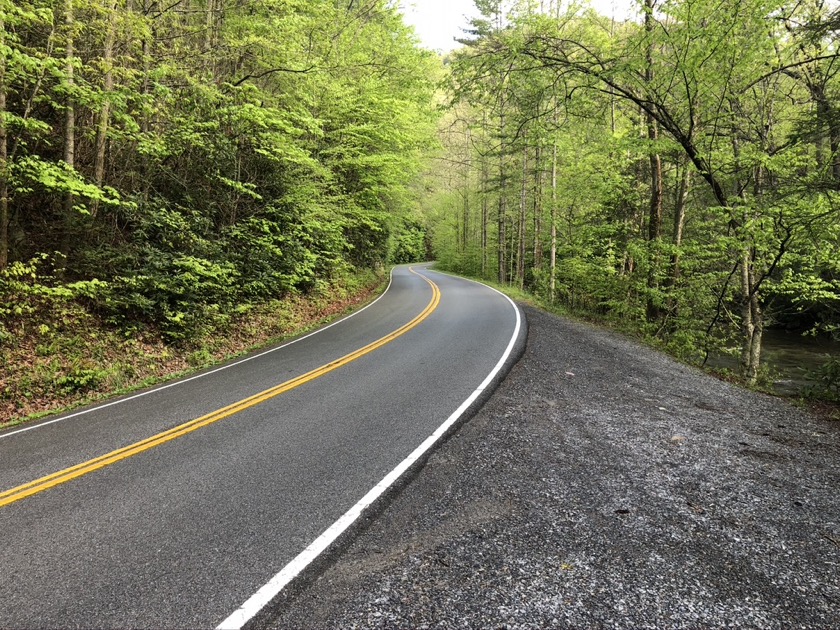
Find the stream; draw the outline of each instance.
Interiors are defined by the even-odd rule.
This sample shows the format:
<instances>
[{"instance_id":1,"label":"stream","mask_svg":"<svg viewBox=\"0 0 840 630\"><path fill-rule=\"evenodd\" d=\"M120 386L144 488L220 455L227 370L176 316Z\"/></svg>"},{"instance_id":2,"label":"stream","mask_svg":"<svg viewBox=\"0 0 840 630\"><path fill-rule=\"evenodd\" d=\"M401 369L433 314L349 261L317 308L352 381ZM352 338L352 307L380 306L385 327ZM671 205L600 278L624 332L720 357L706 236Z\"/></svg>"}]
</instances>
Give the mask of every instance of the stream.
<instances>
[{"instance_id":1,"label":"stream","mask_svg":"<svg viewBox=\"0 0 840 630\"><path fill-rule=\"evenodd\" d=\"M766 329L763 334L762 365L770 368L774 391L782 395L798 395L809 383L808 374L820 367L831 357L840 357L840 343L824 335L815 337L805 336L798 332L790 332L780 329ZM726 368L736 371L740 368L737 357L725 355L717 355L709 359L708 366Z\"/></svg>"}]
</instances>

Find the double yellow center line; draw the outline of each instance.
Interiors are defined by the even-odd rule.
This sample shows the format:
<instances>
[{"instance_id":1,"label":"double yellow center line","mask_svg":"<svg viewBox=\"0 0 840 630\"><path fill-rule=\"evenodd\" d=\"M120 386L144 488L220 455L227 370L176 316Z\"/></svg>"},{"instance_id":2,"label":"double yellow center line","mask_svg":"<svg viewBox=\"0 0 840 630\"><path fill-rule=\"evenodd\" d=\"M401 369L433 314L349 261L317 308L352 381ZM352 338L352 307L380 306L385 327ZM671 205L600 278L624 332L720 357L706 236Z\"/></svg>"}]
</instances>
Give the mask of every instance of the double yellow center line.
<instances>
[{"instance_id":1,"label":"double yellow center line","mask_svg":"<svg viewBox=\"0 0 840 630\"><path fill-rule=\"evenodd\" d=\"M0 508L39 493L176 439L211 424L227 418L305 384L345 365L383 346L411 330L427 318L437 307L440 301L440 291L436 284L424 276L420 276L431 286L433 293L432 299L421 313L409 322L385 336L349 354L295 378L208 414L162 432L141 441L0 493Z\"/></svg>"}]
</instances>

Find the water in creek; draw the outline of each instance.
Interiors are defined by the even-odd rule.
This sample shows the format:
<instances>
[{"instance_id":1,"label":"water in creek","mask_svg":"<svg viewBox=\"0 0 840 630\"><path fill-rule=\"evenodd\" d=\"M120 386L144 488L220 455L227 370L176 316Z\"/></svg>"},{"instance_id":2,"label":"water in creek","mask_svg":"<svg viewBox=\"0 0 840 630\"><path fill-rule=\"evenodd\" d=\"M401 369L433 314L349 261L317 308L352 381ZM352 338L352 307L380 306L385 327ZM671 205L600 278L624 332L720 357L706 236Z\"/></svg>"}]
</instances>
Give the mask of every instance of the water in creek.
<instances>
[{"instance_id":1,"label":"water in creek","mask_svg":"<svg viewBox=\"0 0 840 630\"><path fill-rule=\"evenodd\" d=\"M809 384L808 374L821 366L830 358L840 358L840 343L826 336L803 336L799 333L775 329L766 329L763 336L762 364L769 368L774 382L774 389L780 394L787 395L796 394ZM722 367L737 371L739 367L738 358L729 356L718 356L709 358L708 365L715 367Z\"/></svg>"}]
</instances>

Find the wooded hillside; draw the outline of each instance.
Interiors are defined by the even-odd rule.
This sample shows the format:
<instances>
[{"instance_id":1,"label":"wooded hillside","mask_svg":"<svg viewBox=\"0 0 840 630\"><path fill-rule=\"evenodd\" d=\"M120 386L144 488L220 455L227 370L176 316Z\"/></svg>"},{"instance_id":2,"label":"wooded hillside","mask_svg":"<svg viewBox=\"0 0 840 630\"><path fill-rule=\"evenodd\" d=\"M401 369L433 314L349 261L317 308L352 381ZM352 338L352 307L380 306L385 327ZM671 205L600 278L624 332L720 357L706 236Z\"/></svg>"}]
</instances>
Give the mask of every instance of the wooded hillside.
<instances>
[{"instance_id":1,"label":"wooded hillside","mask_svg":"<svg viewBox=\"0 0 840 630\"><path fill-rule=\"evenodd\" d=\"M121 328L153 324L170 340L185 339L212 327L242 306L311 288L351 269L381 266L388 258L407 259L425 255L420 228L412 217L413 180L421 165L420 154L434 143L433 85L440 65L433 54L421 51L391 2L377 0L0 0L0 323L0 335L12 335L15 318L45 299L79 299Z\"/></svg>"}]
</instances>

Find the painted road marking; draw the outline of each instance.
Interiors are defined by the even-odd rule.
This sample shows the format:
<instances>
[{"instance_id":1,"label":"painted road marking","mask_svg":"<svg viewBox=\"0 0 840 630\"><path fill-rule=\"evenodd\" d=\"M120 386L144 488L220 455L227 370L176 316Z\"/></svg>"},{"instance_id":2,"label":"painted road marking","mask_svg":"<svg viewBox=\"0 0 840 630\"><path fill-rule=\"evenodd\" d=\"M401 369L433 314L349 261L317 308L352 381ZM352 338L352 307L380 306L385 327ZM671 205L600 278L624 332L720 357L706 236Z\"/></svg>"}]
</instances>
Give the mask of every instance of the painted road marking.
<instances>
[{"instance_id":1,"label":"painted road marking","mask_svg":"<svg viewBox=\"0 0 840 630\"><path fill-rule=\"evenodd\" d=\"M314 380L347 364L383 346L411 330L427 318L437 307L440 301L440 290L435 283L410 268L411 272L422 278L431 286L433 294L431 300L422 312L409 322L385 336L349 354L295 378L218 410L150 437L141 441L0 493L0 508L16 502L138 454L188 434L201 428L227 418Z\"/></svg>"},{"instance_id":2,"label":"painted road marking","mask_svg":"<svg viewBox=\"0 0 840 630\"><path fill-rule=\"evenodd\" d=\"M512 353L521 328L521 317L519 309L511 299L495 289L478 283L501 295L512 305L516 315L514 331L502 356L488 375L466 400L444 421L442 425L361 499L279 572L218 626L216 630L240 630L281 593L281 591L332 544L363 514L365 510L387 491L414 463L422 457L436 444L470 407L489 385L501 370Z\"/></svg>"}]
</instances>

